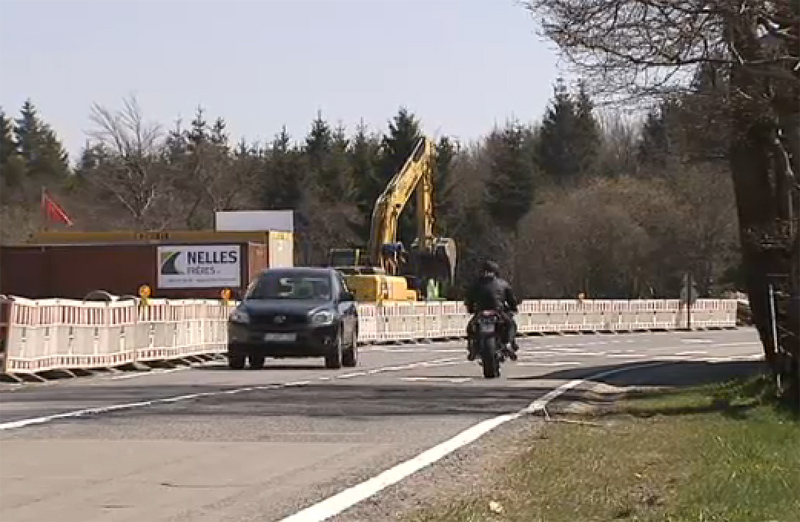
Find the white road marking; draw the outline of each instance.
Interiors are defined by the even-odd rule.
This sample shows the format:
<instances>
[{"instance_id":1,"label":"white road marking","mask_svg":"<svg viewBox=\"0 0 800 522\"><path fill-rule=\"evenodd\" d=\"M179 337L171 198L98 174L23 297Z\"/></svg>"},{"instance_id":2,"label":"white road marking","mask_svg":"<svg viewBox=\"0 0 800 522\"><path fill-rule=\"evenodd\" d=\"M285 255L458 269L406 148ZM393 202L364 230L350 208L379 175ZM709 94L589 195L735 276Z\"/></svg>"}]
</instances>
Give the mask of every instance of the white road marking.
<instances>
[{"instance_id":1,"label":"white road marking","mask_svg":"<svg viewBox=\"0 0 800 522\"><path fill-rule=\"evenodd\" d=\"M565 353L570 354L578 354L585 355L587 354L592 355L596 353L605 353L603 352L588 352L580 348L553 348L553 351L559 352L561 354Z\"/></svg>"},{"instance_id":2,"label":"white road marking","mask_svg":"<svg viewBox=\"0 0 800 522\"><path fill-rule=\"evenodd\" d=\"M342 379L347 379L362 376L367 375L367 372L355 372L347 374L338 375L337 378Z\"/></svg>"},{"instance_id":3,"label":"white road marking","mask_svg":"<svg viewBox=\"0 0 800 522\"><path fill-rule=\"evenodd\" d=\"M466 351L466 347L462 348L437 348L435 344L432 343L412 348L388 347L379 347L361 348L361 352L401 353L454 353Z\"/></svg>"},{"instance_id":4,"label":"white road marking","mask_svg":"<svg viewBox=\"0 0 800 522\"><path fill-rule=\"evenodd\" d=\"M106 379L108 380L123 380L128 379L137 378L149 375L159 375L192 369L192 366L187 366L183 367L168 369L157 369L139 373L135 373L113 376Z\"/></svg>"},{"instance_id":5,"label":"white road marking","mask_svg":"<svg viewBox=\"0 0 800 522\"><path fill-rule=\"evenodd\" d=\"M412 382L423 381L440 382L459 383L463 383L467 382L472 381L472 378L457 378L435 377L402 377L398 380Z\"/></svg>"},{"instance_id":6,"label":"white road marking","mask_svg":"<svg viewBox=\"0 0 800 522\"><path fill-rule=\"evenodd\" d=\"M588 380L592 380L637 369L668 364L663 362L654 362L602 372L585 378L571 381L549 392L518 412L502 415L476 424L438 445L367 480L283 519L279 522L321 522L327 520L424 468L440 460L451 453L473 442L501 425L524 416L544 409L549 402L571 389Z\"/></svg>"},{"instance_id":7,"label":"white road marking","mask_svg":"<svg viewBox=\"0 0 800 522\"><path fill-rule=\"evenodd\" d=\"M55 420L82 417L89 415L105 413L117 411L185 401L206 397L237 394L252 391L272 390L281 388L305 386L313 381L294 381L286 383L276 383L258 386L251 386L226 390L221 390L154 399L143 401L76 410L45 416L0 423L0 430L6 430L47 423ZM425 364L436 365L458 364L467 361L461 361L451 358L413 363L407 365L381 368L375 369L386 371L399 371L421 367ZM332 379L328 375L314 379L320 381ZM344 374L352 377L357 376L352 374ZM366 375L366 372L360 372L360 375Z\"/></svg>"},{"instance_id":8,"label":"white road marking","mask_svg":"<svg viewBox=\"0 0 800 522\"><path fill-rule=\"evenodd\" d=\"M763 353L734 356L721 356L695 357L683 356L678 354L674 355L657 355L658 360L663 361L673 361L696 362L728 362L740 360L759 360L764 358Z\"/></svg>"},{"instance_id":9,"label":"white road marking","mask_svg":"<svg viewBox=\"0 0 800 522\"><path fill-rule=\"evenodd\" d=\"M713 342L712 340L704 339L682 339L681 342L689 344L709 344Z\"/></svg>"},{"instance_id":10,"label":"white road marking","mask_svg":"<svg viewBox=\"0 0 800 522\"><path fill-rule=\"evenodd\" d=\"M591 352L579 351L574 351L564 354L560 354L558 355L580 356L603 356L607 353L604 351Z\"/></svg>"},{"instance_id":11,"label":"white road marking","mask_svg":"<svg viewBox=\"0 0 800 522\"><path fill-rule=\"evenodd\" d=\"M708 357L697 359L688 359L691 361L714 362L748 361L759 360L764 360L764 353L760 353L758 354L744 355L724 357Z\"/></svg>"},{"instance_id":12,"label":"white road marking","mask_svg":"<svg viewBox=\"0 0 800 522\"><path fill-rule=\"evenodd\" d=\"M610 353L606 356L608 357L623 358L641 358L650 356L652 354L630 353Z\"/></svg>"},{"instance_id":13,"label":"white road marking","mask_svg":"<svg viewBox=\"0 0 800 522\"><path fill-rule=\"evenodd\" d=\"M542 362L517 362L515 366L539 366L544 367L567 366L580 366L582 363L574 362L554 362L550 363Z\"/></svg>"},{"instance_id":14,"label":"white road marking","mask_svg":"<svg viewBox=\"0 0 800 522\"><path fill-rule=\"evenodd\" d=\"M704 355L708 353L707 351L685 351L683 352L679 352L674 355L676 355L680 356L693 355Z\"/></svg>"}]
</instances>

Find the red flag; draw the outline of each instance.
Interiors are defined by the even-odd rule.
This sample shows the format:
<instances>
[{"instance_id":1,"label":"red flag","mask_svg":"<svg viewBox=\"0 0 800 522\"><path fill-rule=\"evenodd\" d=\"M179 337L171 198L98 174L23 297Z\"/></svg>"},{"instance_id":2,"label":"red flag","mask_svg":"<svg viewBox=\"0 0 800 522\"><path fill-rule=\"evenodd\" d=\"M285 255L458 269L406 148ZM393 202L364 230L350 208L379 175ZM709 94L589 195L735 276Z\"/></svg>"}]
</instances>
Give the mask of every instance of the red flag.
<instances>
[{"instance_id":1,"label":"red flag","mask_svg":"<svg viewBox=\"0 0 800 522\"><path fill-rule=\"evenodd\" d=\"M47 194L46 190L42 190L42 210L48 222L59 222L67 225L68 226L73 226L73 222L62 208Z\"/></svg>"}]
</instances>

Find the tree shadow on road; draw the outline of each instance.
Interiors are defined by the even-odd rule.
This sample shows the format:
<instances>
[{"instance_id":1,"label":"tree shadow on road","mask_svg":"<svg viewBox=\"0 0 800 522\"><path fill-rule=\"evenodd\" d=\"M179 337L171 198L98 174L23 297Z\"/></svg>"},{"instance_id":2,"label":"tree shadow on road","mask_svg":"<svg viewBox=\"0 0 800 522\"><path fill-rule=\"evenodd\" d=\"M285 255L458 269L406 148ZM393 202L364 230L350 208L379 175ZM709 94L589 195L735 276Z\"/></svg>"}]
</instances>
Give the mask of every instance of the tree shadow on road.
<instances>
[{"instance_id":1,"label":"tree shadow on road","mask_svg":"<svg viewBox=\"0 0 800 522\"><path fill-rule=\"evenodd\" d=\"M156 384L142 382L135 385L93 386L74 387L56 394L54 389L15 393L5 399L23 408L27 417L81 408L157 400L149 406L102 413L104 418L179 417L217 417L230 419L236 417L331 417L358 421L391 416L467 416L488 417L519 411L561 384L578 379L588 379L588 383L613 385L609 390L599 392L586 383L564 391L554 402L563 404L575 401L609 406L619 400L629 386L666 387L673 393L701 385L757 375L763 371L764 363L755 361L707 362L664 361L663 365L635 369L643 363L632 363L579 368L521 377L510 376L494 380L485 380L473 375L470 383L447 382L349 381L335 380L336 372L329 372L333 380L286 387L279 382L271 383L266 374L264 383L221 386L210 384ZM724 409L724 402L687 405L699 412L704 408ZM637 415L681 413L675 409L660 411L655 403L650 412L638 411ZM163 403L157 399L191 396L185 400ZM651 390L639 394L640 398L665 392ZM440 379L466 377L452 374L434 376ZM731 415L742 414L741 408L728 408Z\"/></svg>"},{"instance_id":2,"label":"tree shadow on road","mask_svg":"<svg viewBox=\"0 0 800 522\"><path fill-rule=\"evenodd\" d=\"M768 370L764 361L733 361L717 362L695 361L660 361L656 359L652 361L590 366L553 371L542 375L519 377L509 377L509 380L567 380L584 379L590 382L606 384L619 387L639 386L648 387L679 387L696 386L743 377L751 377Z\"/></svg>"},{"instance_id":3,"label":"tree shadow on road","mask_svg":"<svg viewBox=\"0 0 800 522\"><path fill-rule=\"evenodd\" d=\"M551 379L585 379L596 384L614 386L607 396L613 398L614 406L595 408L592 415L598 416L614 415L622 413L640 417L650 417L656 415L681 415L717 412L734 419L746 419L748 411L757 405L775 402L771 396L772 384L767 374L768 368L765 361L750 361L720 362L688 361L657 361L650 363L635 363L556 371L541 377ZM638 369L643 364L654 365ZM591 399L592 393L588 392L586 397Z\"/></svg>"}]
</instances>

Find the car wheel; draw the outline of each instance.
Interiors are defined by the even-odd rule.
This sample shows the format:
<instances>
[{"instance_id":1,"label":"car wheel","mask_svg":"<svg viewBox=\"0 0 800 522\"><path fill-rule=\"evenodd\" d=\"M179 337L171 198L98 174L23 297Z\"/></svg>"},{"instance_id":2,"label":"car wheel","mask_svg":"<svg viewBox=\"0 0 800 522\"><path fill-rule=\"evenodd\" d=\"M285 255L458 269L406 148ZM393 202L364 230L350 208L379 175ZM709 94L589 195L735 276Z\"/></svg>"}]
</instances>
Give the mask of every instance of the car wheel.
<instances>
[{"instance_id":1,"label":"car wheel","mask_svg":"<svg viewBox=\"0 0 800 522\"><path fill-rule=\"evenodd\" d=\"M249 365L250 370L259 370L263 368L265 361L264 355L258 354L252 354L252 353L248 355Z\"/></svg>"},{"instance_id":2,"label":"car wheel","mask_svg":"<svg viewBox=\"0 0 800 522\"><path fill-rule=\"evenodd\" d=\"M347 349L343 353L342 362L343 366L348 367L356 367L358 363L358 351L357 332L354 332L349 345Z\"/></svg>"},{"instance_id":3,"label":"car wheel","mask_svg":"<svg viewBox=\"0 0 800 522\"><path fill-rule=\"evenodd\" d=\"M337 335L335 343L327 349L328 351L325 357L325 366L329 369L339 369L342 365L342 336L340 331Z\"/></svg>"},{"instance_id":4,"label":"car wheel","mask_svg":"<svg viewBox=\"0 0 800 522\"><path fill-rule=\"evenodd\" d=\"M228 365L230 369L239 370L244 369L246 360L246 355L240 351L234 350L233 351L229 345L228 356Z\"/></svg>"}]
</instances>

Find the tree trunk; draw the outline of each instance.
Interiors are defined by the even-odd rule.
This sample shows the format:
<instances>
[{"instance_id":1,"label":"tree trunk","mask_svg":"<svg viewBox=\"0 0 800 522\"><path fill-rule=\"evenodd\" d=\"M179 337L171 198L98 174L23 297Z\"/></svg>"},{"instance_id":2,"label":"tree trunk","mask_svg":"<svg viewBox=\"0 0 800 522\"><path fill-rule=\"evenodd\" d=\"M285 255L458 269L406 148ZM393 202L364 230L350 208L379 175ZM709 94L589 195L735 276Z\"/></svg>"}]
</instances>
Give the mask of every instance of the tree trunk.
<instances>
[{"instance_id":1,"label":"tree trunk","mask_svg":"<svg viewBox=\"0 0 800 522\"><path fill-rule=\"evenodd\" d=\"M782 178L781 165L786 163L786 158L776 157L779 125L768 105L750 101L758 97L738 96L732 106L733 134L731 138L730 162L738 211L743 264L753 320L759 334L767 361L775 378L779 395L788 402L798 405L798 386L800 382L800 366L797 361L800 348L796 319L792 317L793 302L791 296L797 296L796 265L800 256L792 252L792 247L797 248L797 240L792 233L792 208L788 203L792 189L787 186L787 178ZM736 92L756 94L759 86L747 73L734 67L731 84ZM776 308L777 340L773 333L769 287L770 283L777 291Z\"/></svg>"}]
</instances>

